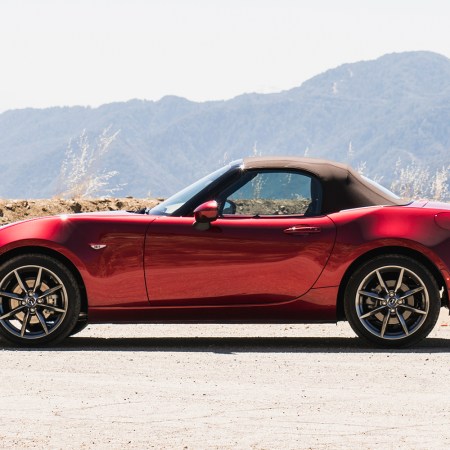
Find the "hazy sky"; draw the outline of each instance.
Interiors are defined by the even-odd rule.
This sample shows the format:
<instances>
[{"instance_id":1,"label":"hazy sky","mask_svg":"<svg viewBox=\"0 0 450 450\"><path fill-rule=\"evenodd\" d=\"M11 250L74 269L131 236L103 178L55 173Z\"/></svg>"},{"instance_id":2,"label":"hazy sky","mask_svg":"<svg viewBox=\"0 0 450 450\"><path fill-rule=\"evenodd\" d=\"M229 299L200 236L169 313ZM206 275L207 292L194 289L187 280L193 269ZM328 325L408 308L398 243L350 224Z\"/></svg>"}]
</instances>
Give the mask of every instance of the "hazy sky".
<instances>
[{"instance_id":1,"label":"hazy sky","mask_svg":"<svg viewBox=\"0 0 450 450\"><path fill-rule=\"evenodd\" d=\"M60 105L93 105L136 98L157 100L166 95L178 95L193 100L227 99L245 92L275 92L297 86L310 77L343 63L376 58L386 53L414 50L430 50L450 57L450 0L144 0L0 0L0 110L28 107L44 107Z\"/></svg>"}]
</instances>

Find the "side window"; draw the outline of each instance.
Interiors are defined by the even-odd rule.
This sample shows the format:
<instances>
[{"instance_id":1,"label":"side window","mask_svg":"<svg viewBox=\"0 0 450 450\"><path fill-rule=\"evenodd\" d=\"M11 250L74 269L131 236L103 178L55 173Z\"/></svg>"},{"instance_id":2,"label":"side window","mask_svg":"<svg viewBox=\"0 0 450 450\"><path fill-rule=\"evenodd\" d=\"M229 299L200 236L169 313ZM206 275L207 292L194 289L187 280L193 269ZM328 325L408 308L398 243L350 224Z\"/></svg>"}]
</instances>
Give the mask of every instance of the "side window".
<instances>
[{"instance_id":1,"label":"side window","mask_svg":"<svg viewBox=\"0 0 450 450\"><path fill-rule=\"evenodd\" d=\"M318 214L320 207L320 183L314 178L304 173L289 171L271 170L263 171L247 172L241 180L228 189L222 201L223 209L221 214L248 215L253 216L272 215L291 215Z\"/></svg>"}]
</instances>

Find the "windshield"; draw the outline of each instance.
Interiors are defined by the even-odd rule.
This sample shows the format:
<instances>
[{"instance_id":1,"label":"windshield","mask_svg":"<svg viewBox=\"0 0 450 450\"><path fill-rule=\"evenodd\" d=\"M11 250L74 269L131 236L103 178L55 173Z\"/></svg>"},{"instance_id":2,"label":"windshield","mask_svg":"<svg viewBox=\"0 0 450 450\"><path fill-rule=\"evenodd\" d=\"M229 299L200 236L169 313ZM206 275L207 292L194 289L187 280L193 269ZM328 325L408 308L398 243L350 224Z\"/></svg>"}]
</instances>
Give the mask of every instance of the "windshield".
<instances>
[{"instance_id":1,"label":"windshield","mask_svg":"<svg viewBox=\"0 0 450 450\"><path fill-rule=\"evenodd\" d=\"M229 165L225 166L206 176L180 191L163 202L148 211L148 214L153 215L170 215L179 209L188 201L228 171L234 163L230 163Z\"/></svg>"}]
</instances>

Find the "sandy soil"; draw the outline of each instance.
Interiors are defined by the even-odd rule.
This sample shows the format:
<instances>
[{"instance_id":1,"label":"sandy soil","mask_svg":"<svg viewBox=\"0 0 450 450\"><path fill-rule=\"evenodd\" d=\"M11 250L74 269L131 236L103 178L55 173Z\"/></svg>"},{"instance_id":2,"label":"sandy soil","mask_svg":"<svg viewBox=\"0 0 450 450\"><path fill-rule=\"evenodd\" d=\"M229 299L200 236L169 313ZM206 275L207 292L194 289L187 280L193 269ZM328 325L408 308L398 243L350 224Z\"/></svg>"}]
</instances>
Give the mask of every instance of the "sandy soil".
<instances>
[{"instance_id":1,"label":"sandy soil","mask_svg":"<svg viewBox=\"0 0 450 450\"><path fill-rule=\"evenodd\" d=\"M430 337L415 349L392 351L371 349L356 338L346 323L335 325L240 325L103 325L91 326L59 347L47 350L17 350L4 343L0 355L2 374L0 413L0 446L4 448L81 449L101 448L120 449L166 448L185 449L410 449L450 448L450 404L447 384L450 376L450 332L448 310L443 310L438 324Z\"/></svg>"}]
</instances>

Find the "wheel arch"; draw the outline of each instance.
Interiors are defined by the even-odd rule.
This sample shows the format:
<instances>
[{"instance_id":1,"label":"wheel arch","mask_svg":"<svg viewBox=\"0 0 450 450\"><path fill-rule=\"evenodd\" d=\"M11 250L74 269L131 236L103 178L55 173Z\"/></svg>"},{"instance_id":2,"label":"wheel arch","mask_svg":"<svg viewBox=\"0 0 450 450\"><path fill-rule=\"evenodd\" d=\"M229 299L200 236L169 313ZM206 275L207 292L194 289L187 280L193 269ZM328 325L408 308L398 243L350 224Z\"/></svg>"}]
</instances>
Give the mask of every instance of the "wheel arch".
<instances>
[{"instance_id":1,"label":"wheel arch","mask_svg":"<svg viewBox=\"0 0 450 450\"><path fill-rule=\"evenodd\" d=\"M88 307L88 303L85 285L80 273L74 264L67 257L52 249L38 246L28 246L24 247L21 247L10 250L0 255L0 265L6 262L10 259L14 257L26 254L39 254L52 257L66 266L76 279L80 291L81 303L81 308L80 312L87 315Z\"/></svg>"},{"instance_id":2,"label":"wheel arch","mask_svg":"<svg viewBox=\"0 0 450 450\"><path fill-rule=\"evenodd\" d=\"M347 269L343 277L338 291L337 306L337 321L346 320L346 316L344 310L344 298L348 283L351 276L359 265L363 264L375 257L391 254L396 254L410 257L423 264L431 273L435 279L440 289L444 288L444 294L442 300L442 306L447 306L449 300L445 281L440 271L432 261L419 251L404 247L398 246L386 246L371 250L357 258Z\"/></svg>"}]
</instances>

